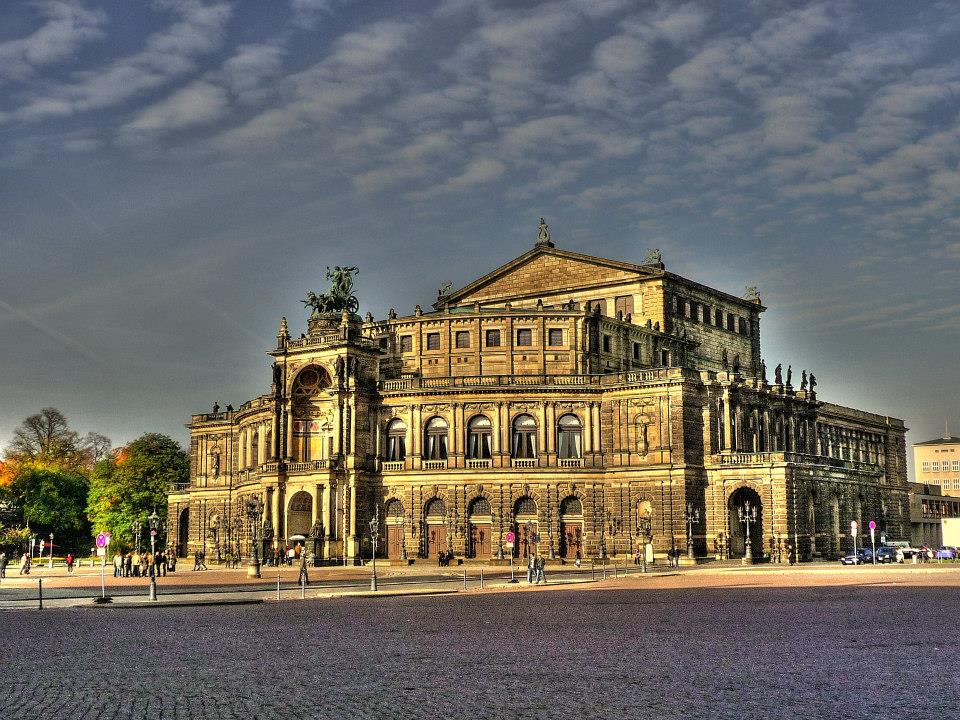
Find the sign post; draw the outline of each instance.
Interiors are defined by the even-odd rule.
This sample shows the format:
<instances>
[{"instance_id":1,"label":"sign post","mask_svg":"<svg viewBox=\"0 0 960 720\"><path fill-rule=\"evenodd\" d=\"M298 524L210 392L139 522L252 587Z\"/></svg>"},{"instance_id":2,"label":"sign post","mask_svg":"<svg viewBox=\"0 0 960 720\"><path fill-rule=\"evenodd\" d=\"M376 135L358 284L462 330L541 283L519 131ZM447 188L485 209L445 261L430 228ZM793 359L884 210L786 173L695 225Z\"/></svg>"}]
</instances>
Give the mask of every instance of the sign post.
<instances>
[{"instance_id":1,"label":"sign post","mask_svg":"<svg viewBox=\"0 0 960 720\"><path fill-rule=\"evenodd\" d=\"M107 602L105 594L105 566L107 550L110 544L111 534L102 532L97 535L96 540L97 551L101 558L101 597L99 602Z\"/></svg>"},{"instance_id":2,"label":"sign post","mask_svg":"<svg viewBox=\"0 0 960 720\"><path fill-rule=\"evenodd\" d=\"M858 563L857 562L856 557L857 548L856 544L857 536L858 524L856 520L852 520L850 524L850 531L853 542L853 546L854 564Z\"/></svg>"},{"instance_id":3,"label":"sign post","mask_svg":"<svg viewBox=\"0 0 960 720\"><path fill-rule=\"evenodd\" d=\"M876 523L874 520L870 520L868 525L870 532L871 540L873 555L873 564L876 564L876 554L875 537Z\"/></svg>"},{"instance_id":4,"label":"sign post","mask_svg":"<svg viewBox=\"0 0 960 720\"><path fill-rule=\"evenodd\" d=\"M515 539L515 533L509 530L505 535L505 540L504 544L509 553L510 573L510 583L516 583L517 581L514 574L513 550Z\"/></svg>"}]
</instances>

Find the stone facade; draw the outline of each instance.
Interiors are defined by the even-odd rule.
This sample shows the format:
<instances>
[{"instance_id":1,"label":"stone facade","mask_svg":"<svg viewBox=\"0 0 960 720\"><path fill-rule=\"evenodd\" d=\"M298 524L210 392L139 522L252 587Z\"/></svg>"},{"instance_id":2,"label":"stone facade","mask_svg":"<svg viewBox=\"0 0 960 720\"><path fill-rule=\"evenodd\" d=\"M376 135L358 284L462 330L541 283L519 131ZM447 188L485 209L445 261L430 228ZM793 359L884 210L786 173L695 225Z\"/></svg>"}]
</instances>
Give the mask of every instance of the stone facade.
<instances>
[{"instance_id":1,"label":"stone facade","mask_svg":"<svg viewBox=\"0 0 960 720\"><path fill-rule=\"evenodd\" d=\"M371 554L369 520L378 512L381 556L401 562L436 557L441 551L483 562L534 551L568 560L631 555L647 544L655 554L690 545L697 556L738 556L747 548L739 512L747 501L758 513L750 531L753 556L786 561L786 547L797 547L801 558L833 557L848 547L850 520L875 519L890 537L906 537L910 526L903 422L896 419L822 402L806 377L794 388L790 372L769 382L760 360L760 299L741 299L671 274L660 261L635 265L557 249L542 239L532 250L456 292L441 294L431 310L367 321L349 313L311 315L305 334L292 339L284 321L272 351L273 377L269 392L234 409L191 416L191 484L170 490L169 523L181 553L218 546L250 551L250 528L241 510L246 499L258 494L264 501L265 547L302 543L330 561L355 562ZM506 546L509 532L517 534L513 549Z\"/></svg>"}]
</instances>

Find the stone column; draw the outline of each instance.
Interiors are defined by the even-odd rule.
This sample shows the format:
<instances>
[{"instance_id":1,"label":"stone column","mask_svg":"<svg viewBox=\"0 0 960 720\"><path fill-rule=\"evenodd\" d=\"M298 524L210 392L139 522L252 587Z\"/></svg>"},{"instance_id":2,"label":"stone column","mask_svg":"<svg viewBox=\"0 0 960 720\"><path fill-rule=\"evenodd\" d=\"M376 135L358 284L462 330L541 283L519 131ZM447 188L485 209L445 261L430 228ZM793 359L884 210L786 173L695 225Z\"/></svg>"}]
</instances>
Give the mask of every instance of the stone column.
<instances>
[{"instance_id":1,"label":"stone column","mask_svg":"<svg viewBox=\"0 0 960 720\"><path fill-rule=\"evenodd\" d=\"M722 450L728 450L733 448L732 437L731 414L729 387L723 390L723 435Z\"/></svg>"}]
</instances>

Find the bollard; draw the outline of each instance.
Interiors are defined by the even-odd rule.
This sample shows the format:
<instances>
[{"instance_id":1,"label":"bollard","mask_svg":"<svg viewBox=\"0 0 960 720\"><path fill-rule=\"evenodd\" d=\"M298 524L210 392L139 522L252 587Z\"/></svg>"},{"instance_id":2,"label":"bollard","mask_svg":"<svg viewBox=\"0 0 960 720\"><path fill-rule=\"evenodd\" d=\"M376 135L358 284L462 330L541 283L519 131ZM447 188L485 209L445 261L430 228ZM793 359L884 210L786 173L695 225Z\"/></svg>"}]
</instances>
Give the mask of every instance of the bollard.
<instances>
[{"instance_id":1,"label":"bollard","mask_svg":"<svg viewBox=\"0 0 960 720\"><path fill-rule=\"evenodd\" d=\"M42 582L42 578L38 578L38 598L39 602L38 609L43 609L43 605Z\"/></svg>"},{"instance_id":2,"label":"bollard","mask_svg":"<svg viewBox=\"0 0 960 720\"><path fill-rule=\"evenodd\" d=\"M592 560L591 563L591 580L595 582L595 564Z\"/></svg>"},{"instance_id":3,"label":"bollard","mask_svg":"<svg viewBox=\"0 0 960 720\"><path fill-rule=\"evenodd\" d=\"M463 576L463 589L466 590L467 588L467 572L466 567L464 567Z\"/></svg>"},{"instance_id":4,"label":"bollard","mask_svg":"<svg viewBox=\"0 0 960 720\"><path fill-rule=\"evenodd\" d=\"M277 585L277 596L276 598L278 602L280 599L280 576L278 572Z\"/></svg>"},{"instance_id":5,"label":"bollard","mask_svg":"<svg viewBox=\"0 0 960 720\"><path fill-rule=\"evenodd\" d=\"M484 586L483 572L483 568L481 566L480 571L480 589L482 590Z\"/></svg>"},{"instance_id":6,"label":"bollard","mask_svg":"<svg viewBox=\"0 0 960 720\"><path fill-rule=\"evenodd\" d=\"M301 589L300 598L303 599L305 598L305 581L302 574L301 575Z\"/></svg>"},{"instance_id":7,"label":"bollard","mask_svg":"<svg viewBox=\"0 0 960 720\"><path fill-rule=\"evenodd\" d=\"M605 557L602 562L602 579L605 580L607 579L607 569L605 559Z\"/></svg>"}]
</instances>

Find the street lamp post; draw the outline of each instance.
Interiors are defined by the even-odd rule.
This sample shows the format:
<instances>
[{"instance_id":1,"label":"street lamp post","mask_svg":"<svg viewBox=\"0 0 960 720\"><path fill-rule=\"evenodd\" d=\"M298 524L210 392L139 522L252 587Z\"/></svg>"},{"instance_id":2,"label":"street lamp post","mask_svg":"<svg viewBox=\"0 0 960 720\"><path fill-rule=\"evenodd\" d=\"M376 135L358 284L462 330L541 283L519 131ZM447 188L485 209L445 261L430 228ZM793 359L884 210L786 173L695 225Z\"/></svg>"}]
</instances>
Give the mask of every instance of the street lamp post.
<instances>
[{"instance_id":1,"label":"street lamp post","mask_svg":"<svg viewBox=\"0 0 960 720\"><path fill-rule=\"evenodd\" d=\"M371 591L377 591L376 558L378 536L379 524L379 503L375 509L375 514L369 523L372 545L372 560L371 585Z\"/></svg>"},{"instance_id":2,"label":"street lamp post","mask_svg":"<svg viewBox=\"0 0 960 720\"><path fill-rule=\"evenodd\" d=\"M752 564L753 560L752 547L752 540L750 532L750 524L756 521L757 517L757 509L747 500L743 505L738 507L738 515L740 520L745 526L745 556L743 560L743 564Z\"/></svg>"},{"instance_id":3,"label":"street lamp post","mask_svg":"<svg viewBox=\"0 0 960 720\"><path fill-rule=\"evenodd\" d=\"M49 561L48 565L48 569L52 570L53 566L53 547L54 533L51 532L49 535L50 545Z\"/></svg>"},{"instance_id":4,"label":"street lamp post","mask_svg":"<svg viewBox=\"0 0 960 720\"><path fill-rule=\"evenodd\" d=\"M699 509L694 507L692 503L688 502L684 514L684 518L687 528L687 557L692 560L695 558L694 547L693 530L694 526L699 524L700 520L700 513Z\"/></svg>"},{"instance_id":5,"label":"street lamp post","mask_svg":"<svg viewBox=\"0 0 960 720\"><path fill-rule=\"evenodd\" d=\"M251 555L248 567L248 577L261 578L261 573L258 545L259 541L260 522L263 512L263 502L260 496L256 495L248 500L246 504L246 513L251 525Z\"/></svg>"},{"instance_id":6,"label":"street lamp post","mask_svg":"<svg viewBox=\"0 0 960 720\"><path fill-rule=\"evenodd\" d=\"M140 554L141 539L142 525L142 521L135 520L131 522L131 531L134 538L136 549L137 554Z\"/></svg>"},{"instance_id":7,"label":"street lamp post","mask_svg":"<svg viewBox=\"0 0 960 720\"><path fill-rule=\"evenodd\" d=\"M147 518L150 530L151 551L150 570L150 576L149 599L153 601L157 601L156 574L156 557L155 552L157 532L160 526L160 518L154 509L150 516Z\"/></svg>"},{"instance_id":8,"label":"street lamp post","mask_svg":"<svg viewBox=\"0 0 960 720\"><path fill-rule=\"evenodd\" d=\"M649 542L651 531L651 519L647 516L643 516L638 519L637 532L641 539L641 572L647 573L647 546Z\"/></svg>"}]
</instances>

